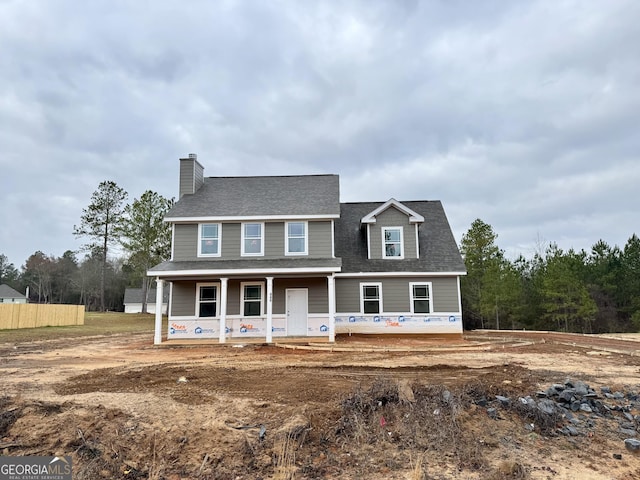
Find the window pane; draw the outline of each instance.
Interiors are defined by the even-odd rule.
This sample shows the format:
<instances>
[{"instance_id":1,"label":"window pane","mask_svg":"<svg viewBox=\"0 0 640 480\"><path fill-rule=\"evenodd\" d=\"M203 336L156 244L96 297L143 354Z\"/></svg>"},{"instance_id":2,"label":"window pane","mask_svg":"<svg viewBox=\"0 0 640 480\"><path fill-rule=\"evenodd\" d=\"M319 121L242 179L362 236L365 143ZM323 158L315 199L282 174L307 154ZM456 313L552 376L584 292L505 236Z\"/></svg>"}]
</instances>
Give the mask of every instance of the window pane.
<instances>
[{"instance_id":1,"label":"window pane","mask_svg":"<svg viewBox=\"0 0 640 480\"><path fill-rule=\"evenodd\" d=\"M259 316L261 312L260 311L260 302L258 301L245 301L244 306L244 316Z\"/></svg>"},{"instance_id":2,"label":"window pane","mask_svg":"<svg viewBox=\"0 0 640 480\"><path fill-rule=\"evenodd\" d=\"M261 224L246 224L244 225L245 231L245 237L256 238L260 238L261 236Z\"/></svg>"},{"instance_id":3,"label":"window pane","mask_svg":"<svg viewBox=\"0 0 640 480\"><path fill-rule=\"evenodd\" d=\"M420 285L418 286L413 286L413 292L414 298L419 299L425 299L429 298L427 293L428 289L426 285Z\"/></svg>"},{"instance_id":4,"label":"window pane","mask_svg":"<svg viewBox=\"0 0 640 480\"><path fill-rule=\"evenodd\" d=\"M201 243L201 253L204 254L217 254L218 252L218 240L216 239L203 239Z\"/></svg>"},{"instance_id":5,"label":"window pane","mask_svg":"<svg viewBox=\"0 0 640 480\"><path fill-rule=\"evenodd\" d=\"M287 250L291 253L303 253L304 251L305 246L305 242L304 238L290 238L288 242L289 249Z\"/></svg>"},{"instance_id":6,"label":"window pane","mask_svg":"<svg viewBox=\"0 0 640 480\"><path fill-rule=\"evenodd\" d=\"M215 317L216 315L216 308L217 304L214 302L208 302L204 303L201 303L200 306L199 316L202 317Z\"/></svg>"},{"instance_id":7,"label":"window pane","mask_svg":"<svg viewBox=\"0 0 640 480\"><path fill-rule=\"evenodd\" d=\"M429 302L430 304L429 300L415 300L414 303L414 313L430 313Z\"/></svg>"},{"instance_id":8,"label":"window pane","mask_svg":"<svg viewBox=\"0 0 640 480\"><path fill-rule=\"evenodd\" d=\"M244 224L244 253L249 254L262 254L262 225L253 223L251 224Z\"/></svg>"},{"instance_id":9,"label":"window pane","mask_svg":"<svg viewBox=\"0 0 640 480\"><path fill-rule=\"evenodd\" d=\"M205 238L217 238L218 236L218 225L216 224L210 224L206 225L202 225L202 237Z\"/></svg>"},{"instance_id":10,"label":"window pane","mask_svg":"<svg viewBox=\"0 0 640 480\"><path fill-rule=\"evenodd\" d=\"M400 242L400 230L396 229L392 229L390 230L386 230L385 233L385 241L398 242Z\"/></svg>"},{"instance_id":11,"label":"window pane","mask_svg":"<svg viewBox=\"0 0 640 480\"><path fill-rule=\"evenodd\" d=\"M261 296L261 287L258 285L253 286L249 285L244 287L244 296L245 300L249 300L254 299L260 300Z\"/></svg>"},{"instance_id":12,"label":"window pane","mask_svg":"<svg viewBox=\"0 0 640 480\"><path fill-rule=\"evenodd\" d=\"M288 226L288 235L291 236L304 236L305 234L305 224L300 222L295 222L297 223L289 223Z\"/></svg>"},{"instance_id":13,"label":"window pane","mask_svg":"<svg viewBox=\"0 0 640 480\"><path fill-rule=\"evenodd\" d=\"M401 256L401 249L400 244L395 244L391 243L393 244L386 244L385 247L385 253L387 257L390 257Z\"/></svg>"},{"instance_id":14,"label":"window pane","mask_svg":"<svg viewBox=\"0 0 640 480\"><path fill-rule=\"evenodd\" d=\"M245 239L245 253L261 253L261 241L258 239Z\"/></svg>"},{"instance_id":15,"label":"window pane","mask_svg":"<svg viewBox=\"0 0 640 480\"><path fill-rule=\"evenodd\" d=\"M377 300L373 301L369 300L366 300L362 303L364 303L364 313L367 314L375 314L380 313L379 310L379 301Z\"/></svg>"},{"instance_id":16,"label":"window pane","mask_svg":"<svg viewBox=\"0 0 640 480\"><path fill-rule=\"evenodd\" d=\"M379 298L378 293L378 286L364 286L363 288L364 298L367 299L377 299Z\"/></svg>"},{"instance_id":17,"label":"window pane","mask_svg":"<svg viewBox=\"0 0 640 480\"><path fill-rule=\"evenodd\" d=\"M215 286L207 286L205 287L200 287L200 299L201 301L212 300L216 300L217 294L217 287Z\"/></svg>"}]
</instances>

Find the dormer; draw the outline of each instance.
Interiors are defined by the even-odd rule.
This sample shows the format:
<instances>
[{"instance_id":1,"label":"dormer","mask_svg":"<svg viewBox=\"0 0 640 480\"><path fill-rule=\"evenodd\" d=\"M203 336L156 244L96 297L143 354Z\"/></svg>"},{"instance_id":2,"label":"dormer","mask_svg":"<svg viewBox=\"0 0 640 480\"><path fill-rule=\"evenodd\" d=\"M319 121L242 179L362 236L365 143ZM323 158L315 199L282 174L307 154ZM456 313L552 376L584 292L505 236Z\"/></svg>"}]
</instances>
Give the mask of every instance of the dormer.
<instances>
[{"instance_id":1,"label":"dormer","mask_svg":"<svg viewBox=\"0 0 640 480\"><path fill-rule=\"evenodd\" d=\"M361 218L361 226L366 229L368 258L390 260L415 259L419 258L418 228L424 221L424 217L395 199L392 198Z\"/></svg>"}]
</instances>

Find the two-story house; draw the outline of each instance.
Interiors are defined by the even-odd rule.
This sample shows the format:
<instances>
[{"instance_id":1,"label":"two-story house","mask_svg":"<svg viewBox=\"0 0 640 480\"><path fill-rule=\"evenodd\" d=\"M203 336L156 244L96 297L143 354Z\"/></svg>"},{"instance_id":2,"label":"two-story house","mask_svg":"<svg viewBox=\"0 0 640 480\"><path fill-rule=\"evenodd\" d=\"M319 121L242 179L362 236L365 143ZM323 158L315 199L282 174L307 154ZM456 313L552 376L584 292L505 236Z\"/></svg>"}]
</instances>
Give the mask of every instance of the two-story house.
<instances>
[{"instance_id":1,"label":"two-story house","mask_svg":"<svg viewBox=\"0 0 640 480\"><path fill-rule=\"evenodd\" d=\"M204 177L204 169L194 154L180 161L179 199L165 217L173 227L172 258L148 271L157 281L157 300L161 302L164 287L170 289L167 339L213 338L222 343L228 339L261 338L270 344L277 337L311 337L332 342L339 333L462 333L459 275L465 275L465 268L440 201L399 202L393 199L378 203L339 203L339 179L336 175L226 177ZM161 343L161 315L156 313L155 343Z\"/></svg>"}]
</instances>

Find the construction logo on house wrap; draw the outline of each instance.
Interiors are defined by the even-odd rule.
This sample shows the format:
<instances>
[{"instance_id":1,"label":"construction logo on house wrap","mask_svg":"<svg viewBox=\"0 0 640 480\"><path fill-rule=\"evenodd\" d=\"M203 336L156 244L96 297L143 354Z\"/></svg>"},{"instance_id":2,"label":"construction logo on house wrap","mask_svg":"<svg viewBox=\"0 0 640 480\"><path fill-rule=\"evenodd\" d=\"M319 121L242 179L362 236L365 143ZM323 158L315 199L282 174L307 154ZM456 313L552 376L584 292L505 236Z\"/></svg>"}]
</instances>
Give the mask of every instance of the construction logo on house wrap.
<instances>
[{"instance_id":1,"label":"construction logo on house wrap","mask_svg":"<svg viewBox=\"0 0 640 480\"><path fill-rule=\"evenodd\" d=\"M0 456L0 480L72 480L72 461L70 456L59 457L55 456L18 456L14 457L6 456Z\"/></svg>"}]
</instances>

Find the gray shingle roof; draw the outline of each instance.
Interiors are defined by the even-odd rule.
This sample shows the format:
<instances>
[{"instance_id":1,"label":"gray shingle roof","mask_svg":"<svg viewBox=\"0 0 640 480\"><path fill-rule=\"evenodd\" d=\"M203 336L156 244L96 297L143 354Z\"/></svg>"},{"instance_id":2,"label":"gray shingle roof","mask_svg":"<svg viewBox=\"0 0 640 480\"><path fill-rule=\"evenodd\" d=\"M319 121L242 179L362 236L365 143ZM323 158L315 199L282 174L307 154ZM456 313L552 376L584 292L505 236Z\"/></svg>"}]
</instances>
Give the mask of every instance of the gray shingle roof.
<instances>
[{"instance_id":1,"label":"gray shingle roof","mask_svg":"<svg viewBox=\"0 0 640 480\"><path fill-rule=\"evenodd\" d=\"M341 214L340 219L336 221L335 232L336 237L335 252L336 256L342 258L342 273L399 271L397 272L466 272L465 265L454 238L444 210L440 201L407 201L401 203L425 218L424 223L419 226L419 241L420 259L388 260L367 260L367 249L366 228L361 228L360 220L383 203L341 203Z\"/></svg>"},{"instance_id":2,"label":"gray shingle roof","mask_svg":"<svg viewBox=\"0 0 640 480\"><path fill-rule=\"evenodd\" d=\"M0 298L13 298L26 299L25 295L17 291L8 285L7 284L3 284L1 285L0 286Z\"/></svg>"},{"instance_id":3,"label":"gray shingle roof","mask_svg":"<svg viewBox=\"0 0 640 480\"><path fill-rule=\"evenodd\" d=\"M124 299L123 303L125 304L140 303L141 305L143 296L142 292L142 288L127 288L125 291ZM151 288L147 290L147 303L155 303L156 299L156 288L151 289ZM169 290L165 288L163 291L163 303L167 303L169 299Z\"/></svg>"},{"instance_id":4,"label":"gray shingle roof","mask_svg":"<svg viewBox=\"0 0 640 480\"><path fill-rule=\"evenodd\" d=\"M229 270L229 274L233 274L234 270L240 269L244 270L249 269L279 269L300 268L304 269L321 268L326 268L339 269L341 264L341 260L337 258L292 258L290 259L251 259L229 260L218 260L176 261L167 261L155 266L149 270L150 274L186 271L207 270Z\"/></svg>"},{"instance_id":5,"label":"gray shingle roof","mask_svg":"<svg viewBox=\"0 0 640 480\"><path fill-rule=\"evenodd\" d=\"M299 215L319 215L336 216L340 214L339 197L339 177L335 175L305 175L303 176L266 176L244 177L209 177L204 179L204 184L195 194L183 196L166 215L167 219L190 217L197 217Z\"/></svg>"}]
</instances>

